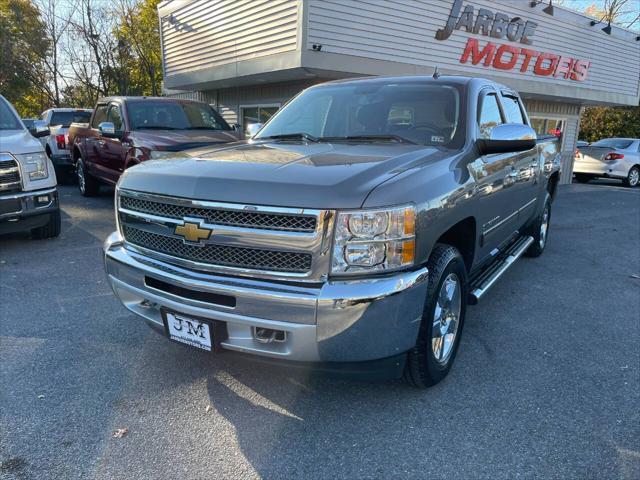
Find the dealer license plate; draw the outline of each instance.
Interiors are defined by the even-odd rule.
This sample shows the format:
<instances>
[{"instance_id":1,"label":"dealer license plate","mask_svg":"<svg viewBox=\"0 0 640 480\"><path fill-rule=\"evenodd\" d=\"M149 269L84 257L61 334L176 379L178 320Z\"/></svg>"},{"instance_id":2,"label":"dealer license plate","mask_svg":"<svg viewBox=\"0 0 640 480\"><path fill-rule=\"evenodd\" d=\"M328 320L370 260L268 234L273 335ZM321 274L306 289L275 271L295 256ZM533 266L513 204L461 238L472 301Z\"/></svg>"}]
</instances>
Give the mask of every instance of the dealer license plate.
<instances>
[{"instance_id":1,"label":"dealer license plate","mask_svg":"<svg viewBox=\"0 0 640 480\"><path fill-rule=\"evenodd\" d=\"M170 339L182 343L207 351L212 351L212 335L210 327L208 323L177 313L165 311L165 322L167 334Z\"/></svg>"}]
</instances>

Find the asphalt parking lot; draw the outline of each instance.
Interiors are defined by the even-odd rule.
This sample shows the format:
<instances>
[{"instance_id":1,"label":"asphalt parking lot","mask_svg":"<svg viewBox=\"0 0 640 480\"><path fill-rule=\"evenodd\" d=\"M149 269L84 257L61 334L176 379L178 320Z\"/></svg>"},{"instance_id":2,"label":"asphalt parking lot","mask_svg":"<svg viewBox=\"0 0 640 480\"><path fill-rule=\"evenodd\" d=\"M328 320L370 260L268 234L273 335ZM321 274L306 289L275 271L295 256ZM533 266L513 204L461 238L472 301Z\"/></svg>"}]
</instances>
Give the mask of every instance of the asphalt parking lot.
<instances>
[{"instance_id":1,"label":"asphalt parking lot","mask_svg":"<svg viewBox=\"0 0 640 480\"><path fill-rule=\"evenodd\" d=\"M162 478L640 478L640 190L623 189L613 182L595 184L563 186L554 206L549 244L543 257L519 261L478 306L470 308L457 362L446 381L427 391L415 390L399 382L369 382L315 377L219 355L213 356L172 343L150 330L117 302L105 280L100 243L114 228L112 192L93 199L81 198L74 187L62 187L63 233L57 240L33 241L20 234L0 239L0 479ZM129 431L119 439L113 433L125 427Z\"/></svg>"}]
</instances>

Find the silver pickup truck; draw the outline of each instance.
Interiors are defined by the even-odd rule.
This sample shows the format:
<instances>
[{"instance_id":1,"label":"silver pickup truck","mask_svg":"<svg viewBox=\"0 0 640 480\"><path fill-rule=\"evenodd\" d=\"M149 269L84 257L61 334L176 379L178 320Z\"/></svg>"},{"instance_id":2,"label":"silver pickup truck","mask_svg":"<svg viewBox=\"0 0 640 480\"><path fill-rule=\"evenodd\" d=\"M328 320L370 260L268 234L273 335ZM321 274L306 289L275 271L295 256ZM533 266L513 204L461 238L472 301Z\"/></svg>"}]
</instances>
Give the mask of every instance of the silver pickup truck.
<instances>
[{"instance_id":1,"label":"silver pickup truck","mask_svg":"<svg viewBox=\"0 0 640 480\"><path fill-rule=\"evenodd\" d=\"M104 243L105 266L111 285L124 306L174 341L210 352L235 351L320 369L402 375L413 385L425 388L445 378L456 356L468 304L475 304L520 255L539 256L545 249L553 200L559 177L559 146L556 140L538 141L517 92L484 79L436 76L428 77L371 78L327 83L309 88L290 101L250 140L187 152L172 160L150 161L127 170L116 187L117 229Z\"/></svg>"},{"instance_id":2,"label":"silver pickup truck","mask_svg":"<svg viewBox=\"0 0 640 480\"><path fill-rule=\"evenodd\" d=\"M30 232L32 237L38 239L55 238L61 233L61 218L56 178L51 161L47 157L38 138L49 135L49 130L44 122L35 120L31 134L20 119L12 105L0 94L0 235L18 232Z\"/></svg>"},{"instance_id":3,"label":"silver pickup truck","mask_svg":"<svg viewBox=\"0 0 640 480\"><path fill-rule=\"evenodd\" d=\"M41 141L47 155L52 162L56 171L57 176L60 181L67 181L71 176L75 176L75 170L72 163L71 154L71 143L68 137L68 132L71 124L75 123L88 124L92 114L93 110L85 108L51 108L42 113L41 118L48 126L50 130L50 134L46 137L42 137Z\"/></svg>"}]
</instances>

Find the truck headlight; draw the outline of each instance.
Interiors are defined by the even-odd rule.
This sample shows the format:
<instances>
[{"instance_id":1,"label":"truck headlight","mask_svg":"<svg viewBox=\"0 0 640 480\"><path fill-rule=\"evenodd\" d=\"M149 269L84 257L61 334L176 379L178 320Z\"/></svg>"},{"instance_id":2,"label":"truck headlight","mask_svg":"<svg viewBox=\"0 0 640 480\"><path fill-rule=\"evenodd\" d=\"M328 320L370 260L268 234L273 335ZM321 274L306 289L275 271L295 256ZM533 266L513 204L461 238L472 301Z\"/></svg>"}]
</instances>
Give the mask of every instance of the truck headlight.
<instances>
[{"instance_id":1,"label":"truck headlight","mask_svg":"<svg viewBox=\"0 0 640 480\"><path fill-rule=\"evenodd\" d=\"M415 209L412 205L393 208L344 212L338 212L335 230L332 264L332 274L377 272L402 268L413 265L415 258Z\"/></svg>"},{"instance_id":2,"label":"truck headlight","mask_svg":"<svg viewBox=\"0 0 640 480\"><path fill-rule=\"evenodd\" d=\"M15 155L24 167L25 172L27 172L30 180L39 180L48 178L47 158L44 152L36 152L27 154Z\"/></svg>"}]
</instances>

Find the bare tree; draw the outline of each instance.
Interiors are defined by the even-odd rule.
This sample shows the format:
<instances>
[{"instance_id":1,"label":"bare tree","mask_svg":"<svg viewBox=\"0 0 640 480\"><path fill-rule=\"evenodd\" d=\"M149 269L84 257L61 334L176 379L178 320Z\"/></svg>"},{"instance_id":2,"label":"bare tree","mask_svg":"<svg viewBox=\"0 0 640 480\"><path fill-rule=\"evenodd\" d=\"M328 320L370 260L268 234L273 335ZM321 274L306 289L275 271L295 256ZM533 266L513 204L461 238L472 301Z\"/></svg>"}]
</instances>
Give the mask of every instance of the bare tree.
<instances>
[{"instance_id":1,"label":"bare tree","mask_svg":"<svg viewBox=\"0 0 640 480\"><path fill-rule=\"evenodd\" d=\"M78 7L70 23L70 32L66 47L66 52L70 60L70 66L77 80L98 95L107 95L115 92L119 84L118 80L121 73L117 56L118 52L117 40L113 34L115 18L109 2L104 3L97 0L79 0Z\"/></svg>"},{"instance_id":2,"label":"bare tree","mask_svg":"<svg viewBox=\"0 0 640 480\"><path fill-rule=\"evenodd\" d=\"M630 28L640 22L640 3L636 0L604 0L601 5L593 4L586 9L585 13L599 20L600 22L619 25L626 28Z\"/></svg>"},{"instance_id":3,"label":"bare tree","mask_svg":"<svg viewBox=\"0 0 640 480\"><path fill-rule=\"evenodd\" d=\"M48 95L51 104L57 106L61 106L61 91L68 85L66 75L64 71L61 52L61 46L64 39L71 24L71 15L74 10L74 2L69 0L64 3L64 9L58 8L62 2L54 0L42 0L37 4L41 18L46 27L47 36L49 41L49 50L46 55L42 58L45 69L46 81L46 85L41 85Z\"/></svg>"}]
</instances>

